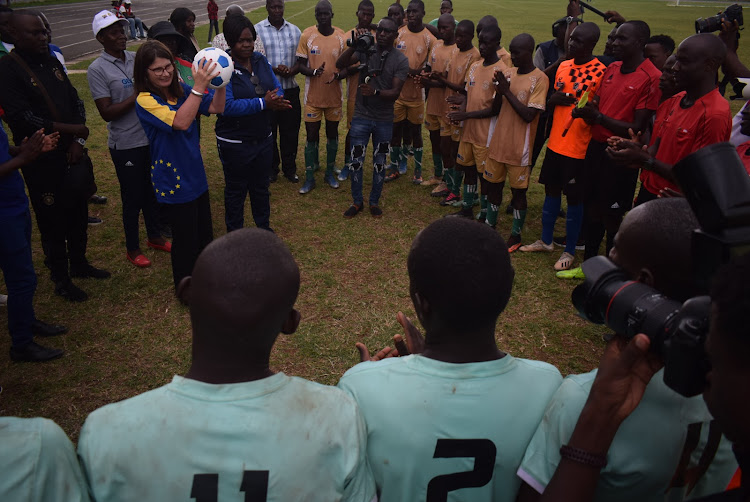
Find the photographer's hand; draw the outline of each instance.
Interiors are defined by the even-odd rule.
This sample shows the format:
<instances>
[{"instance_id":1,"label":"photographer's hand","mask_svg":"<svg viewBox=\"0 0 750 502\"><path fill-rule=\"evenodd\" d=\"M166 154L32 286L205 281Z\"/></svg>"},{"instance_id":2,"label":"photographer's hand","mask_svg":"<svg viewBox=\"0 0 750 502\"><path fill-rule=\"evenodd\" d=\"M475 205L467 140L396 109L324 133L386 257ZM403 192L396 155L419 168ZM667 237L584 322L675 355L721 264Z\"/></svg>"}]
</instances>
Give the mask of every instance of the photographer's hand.
<instances>
[{"instance_id":1,"label":"photographer's hand","mask_svg":"<svg viewBox=\"0 0 750 502\"><path fill-rule=\"evenodd\" d=\"M615 23L617 27L626 22L625 18L620 14L617 11L611 10L604 12L606 22L611 24Z\"/></svg>"},{"instance_id":2,"label":"photographer's hand","mask_svg":"<svg viewBox=\"0 0 750 502\"><path fill-rule=\"evenodd\" d=\"M569 0L567 8L567 17L579 18L582 14L582 10L580 5L579 0Z\"/></svg>"},{"instance_id":3,"label":"photographer's hand","mask_svg":"<svg viewBox=\"0 0 750 502\"><path fill-rule=\"evenodd\" d=\"M359 84L359 89L362 95L366 97L373 96L375 95L375 89L369 84Z\"/></svg>"}]
</instances>

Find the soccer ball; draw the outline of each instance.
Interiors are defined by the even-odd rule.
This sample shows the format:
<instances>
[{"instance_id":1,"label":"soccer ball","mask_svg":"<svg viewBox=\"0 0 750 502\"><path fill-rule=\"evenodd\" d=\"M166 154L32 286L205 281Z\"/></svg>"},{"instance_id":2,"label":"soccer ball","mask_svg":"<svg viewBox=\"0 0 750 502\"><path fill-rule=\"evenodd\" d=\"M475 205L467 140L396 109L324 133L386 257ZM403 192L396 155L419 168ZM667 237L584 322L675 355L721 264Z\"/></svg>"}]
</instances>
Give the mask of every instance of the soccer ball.
<instances>
[{"instance_id":1,"label":"soccer ball","mask_svg":"<svg viewBox=\"0 0 750 502\"><path fill-rule=\"evenodd\" d=\"M233 61L229 55L219 48L210 47L201 50L196 55L193 62L193 69L197 70L199 61L204 58L208 61L212 61L216 62L221 72L209 82L208 87L215 89L222 88L228 84L234 72L234 65Z\"/></svg>"}]
</instances>

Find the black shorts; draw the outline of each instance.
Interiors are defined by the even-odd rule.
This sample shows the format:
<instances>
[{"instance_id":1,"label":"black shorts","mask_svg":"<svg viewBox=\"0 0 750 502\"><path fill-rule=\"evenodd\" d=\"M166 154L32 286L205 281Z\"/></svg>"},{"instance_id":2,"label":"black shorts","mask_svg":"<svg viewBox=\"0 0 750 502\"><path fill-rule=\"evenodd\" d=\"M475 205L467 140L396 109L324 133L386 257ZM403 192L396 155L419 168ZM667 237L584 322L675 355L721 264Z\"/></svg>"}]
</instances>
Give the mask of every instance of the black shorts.
<instances>
[{"instance_id":1,"label":"black shorts","mask_svg":"<svg viewBox=\"0 0 750 502\"><path fill-rule=\"evenodd\" d=\"M561 187L565 195L569 197L581 198L583 194L583 187L582 178L584 160L571 158L557 153L548 148L541 169L539 180L541 184Z\"/></svg>"},{"instance_id":2,"label":"black shorts","mask_svg":"<svg viewBox=\"0 0 750 502\"><path fill-rule=\"evenodd\" d=\"M632 208L638 177L639 170L613 162L606 152L607 144L592 140L589 144L584 162L584 174L583 178L584 194L583 202L601 214L609 214L615 216L622 216Z\"/></svg>"}]
</instances>

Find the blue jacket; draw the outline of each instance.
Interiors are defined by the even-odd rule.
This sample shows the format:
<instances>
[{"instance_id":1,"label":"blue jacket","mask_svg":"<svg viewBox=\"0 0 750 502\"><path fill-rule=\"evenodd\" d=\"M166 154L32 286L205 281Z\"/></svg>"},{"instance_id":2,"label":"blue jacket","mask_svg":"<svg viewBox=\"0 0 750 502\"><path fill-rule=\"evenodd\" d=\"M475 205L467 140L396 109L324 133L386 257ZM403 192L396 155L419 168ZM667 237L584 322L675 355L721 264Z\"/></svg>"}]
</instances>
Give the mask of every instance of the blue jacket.
<instances>
[{"instance_id":1,"label":"blue jacket","mask_svg":"<svg viewBox=\"0 0 750 502\"><path fill-rule=\"evenodd\" d=\"M251 59L253 73L247 69L236 64L234 74L226 88L226 102L224 112L218 116L215 128L216 136L232 140L257 140L267 137L271 134L270 119L270 110L265 109L263 97L266 91L278 89L278 95L283 95L283 91L266 58L261 54L254 52ZM258 76L260 85L264 89L264 94L259 96L255 91L256 85L250 81L253 74Z\"/></svg>"}]
</instances>

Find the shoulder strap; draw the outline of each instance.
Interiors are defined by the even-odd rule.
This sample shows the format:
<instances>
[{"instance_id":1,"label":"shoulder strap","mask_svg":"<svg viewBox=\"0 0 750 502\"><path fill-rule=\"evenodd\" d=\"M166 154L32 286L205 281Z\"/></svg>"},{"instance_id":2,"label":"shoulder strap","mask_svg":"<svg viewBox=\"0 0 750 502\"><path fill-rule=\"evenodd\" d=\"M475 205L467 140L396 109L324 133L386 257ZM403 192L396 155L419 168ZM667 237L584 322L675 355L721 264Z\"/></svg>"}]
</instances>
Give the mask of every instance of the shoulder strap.
<instances>
[{"instance_id":1,"label":"shoulder strap","mask_svg":"<svg viewBox=\"0 0 750 502\"><path fill-rule=\"evenodd\" d=\"M22 58L14 50L7 54L11 57L18 63L21 68L27 72L41 93L55 121L60 122L61 120L59 112L49 95L46 89L39 80L35 74Z\"/></svg>"}]
</instances>

